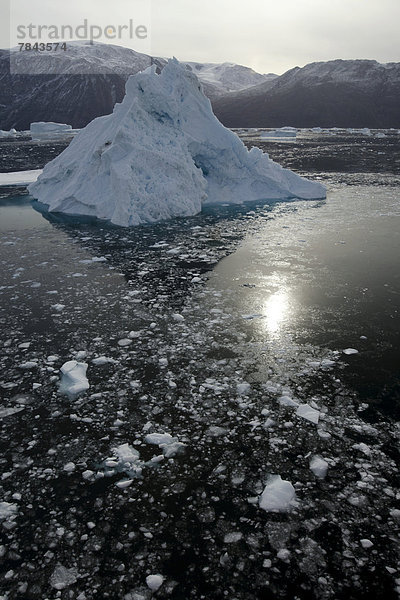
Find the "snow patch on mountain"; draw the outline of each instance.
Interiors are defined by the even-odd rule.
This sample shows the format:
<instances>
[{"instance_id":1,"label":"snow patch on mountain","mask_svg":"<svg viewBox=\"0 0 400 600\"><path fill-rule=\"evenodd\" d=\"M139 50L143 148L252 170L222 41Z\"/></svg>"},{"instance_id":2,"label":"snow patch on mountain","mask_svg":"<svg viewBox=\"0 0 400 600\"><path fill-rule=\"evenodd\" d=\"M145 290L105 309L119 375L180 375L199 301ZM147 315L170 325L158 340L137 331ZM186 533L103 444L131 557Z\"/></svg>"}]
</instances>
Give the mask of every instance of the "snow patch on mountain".
<instances>
[{"instance_id":1,"label":"snow patch on mountain","mask_svg":"<svg viewBox=\"0 0 400 600\"><path fill-rule=\"evenodd\" d=\"M278 76L274 74L268 74L264 75L256 72L251 68L232 63L205 63L189 62L188 64L196 74L202 83L206 94L211 98L226 94L230 92L235 92L249 88L274 79Z\"/></svg>"}]
</instances>

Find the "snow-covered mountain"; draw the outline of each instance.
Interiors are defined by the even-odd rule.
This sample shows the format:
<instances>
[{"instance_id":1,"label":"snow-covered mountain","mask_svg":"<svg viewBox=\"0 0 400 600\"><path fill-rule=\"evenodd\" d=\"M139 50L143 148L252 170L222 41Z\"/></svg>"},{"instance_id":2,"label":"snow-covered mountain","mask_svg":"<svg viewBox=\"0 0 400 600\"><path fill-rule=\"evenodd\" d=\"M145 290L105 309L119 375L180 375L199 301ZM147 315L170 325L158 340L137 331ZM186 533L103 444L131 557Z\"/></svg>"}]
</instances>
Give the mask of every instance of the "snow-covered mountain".
<instances>
[{"instance_id":1,"label":"snow-covered mountain","mask_svg":"<svg viewBox=\"0 0 400 600\"><path fill-rule=\"evenodd\" d=\"M129 76L143 70L152 64L156 64L161 70L166 63L165 59L146 55L120 46L83 41L67 43L67 51L59 50L55 52L19 51L19 48L8 50L0 50L0 129L9 129L14 126L17 130L28 129L32 121L48 121L65 122L75 127L83 127L95 117L111 112L116 102L120 102L124 95L126 81ZM220 65L191 63L199 78L204 82L205 92L212 98L218 97L232 90L237 91L267 80L270 76L261 75L246 67L227 63Z\"/></svg>"},{"instance_id":2,"label":"snow-covered mountain","mask_svg":"<svg viewBox=\"0 0 400 600\"><path fill-rule=\"evenodd\" d=\"M162 67L166 61L148 56L123 47L86 42L67 43L67 51L44 52L9 50L0 50L0 128L7 129L14 127L19 130L29 129L30 123L36 121L52 121L68 123L77 128L83 127L95 117L111 112L115 103L121 101L125 92L125 83L130 74L135 74L154 63Z\"/></svg>"},{"instance_id":3,"label":"snow-covered mountain","mask_svg":"<svg viewBox=\"0 0 400 600\"><path fill-rule=\"evenodd\" d=\"M297 67L270 81L216 100L214 104L214 110L219 119L228 127L278 127L289 125L300 127L322 126L327 127L400 127L400 63L381 64L372 60L335 60L333 61L311 63L302 68Z\"/></svg>"},{"instance_id":4,"label":"snow-covered mountain","mask_svg":"<svg viewBox=\"0 0 400 600\"><path fill-rule=\"evenodd\" d=\"M230 92L235 92L250 88L274 79L278 76L274 74L259 74L250 68L232 63L202 63L190 62L188 63L201 81L206 94L212 99L225 95Z\"/></svg>"}]
</instances>

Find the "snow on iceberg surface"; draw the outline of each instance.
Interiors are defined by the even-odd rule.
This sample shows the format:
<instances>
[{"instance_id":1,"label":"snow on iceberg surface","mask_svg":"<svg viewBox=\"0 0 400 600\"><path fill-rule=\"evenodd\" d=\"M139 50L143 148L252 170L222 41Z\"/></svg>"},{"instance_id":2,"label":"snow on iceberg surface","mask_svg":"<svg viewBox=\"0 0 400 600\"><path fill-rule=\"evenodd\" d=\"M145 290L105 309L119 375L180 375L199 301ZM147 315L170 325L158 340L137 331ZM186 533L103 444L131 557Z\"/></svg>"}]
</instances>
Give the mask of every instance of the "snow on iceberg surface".
<instances>
[{"instance_id":1,"label":"snow on iceberg surface","mask_svg":"<svg viewBox=\"0 0 400 600\"><path fill-rule=\"evenodd\" d=\"M29 188L29 192L52 212L97 217L121 226L129 226L158 221L179 216L191 216L200 212L204 203L236 203L259 200L282 200L291 198L316 199L325 197L325 188L319 183L309 181L278 165L259 149L253 147L249 152L240 139L217 120L195 74L173 58L158 75L154 66L129 78L123 102L115 106L112 114L95 119L79 132L65 151L46 166L42 175Z\"/></svg>"}]
</instances>

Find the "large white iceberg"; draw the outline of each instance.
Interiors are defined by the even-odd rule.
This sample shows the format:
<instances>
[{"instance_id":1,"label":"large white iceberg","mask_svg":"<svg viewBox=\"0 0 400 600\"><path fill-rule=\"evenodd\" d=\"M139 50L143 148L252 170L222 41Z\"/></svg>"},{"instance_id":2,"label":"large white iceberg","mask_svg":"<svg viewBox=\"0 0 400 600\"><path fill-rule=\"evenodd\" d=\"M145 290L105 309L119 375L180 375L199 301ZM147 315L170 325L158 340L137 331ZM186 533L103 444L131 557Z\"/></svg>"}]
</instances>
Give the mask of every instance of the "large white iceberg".
<instances>
[{"instance_id":1,"label":"large white iceberg","mask_svg":"<svg viewBox=\"0 0 400 600\"><path fill-rule=\"evenodd\" d=\"M116 105L112 114L94 119L79 133L64 152L47 165L37 181L29 186L29 192L52 212L96 217L121 226L129 226L158 221L179 216L189 216L197 214L205 203L237 203L260 200L280 200L292 198L317 199L325 197L325 189L321 184L304 179L270 160L267 154L256 148L248 151L240 139L217 120L196 76L191 70L172 58L159 75L154 66L128 79L123 103Z\"/></svg>"}]
</instances>

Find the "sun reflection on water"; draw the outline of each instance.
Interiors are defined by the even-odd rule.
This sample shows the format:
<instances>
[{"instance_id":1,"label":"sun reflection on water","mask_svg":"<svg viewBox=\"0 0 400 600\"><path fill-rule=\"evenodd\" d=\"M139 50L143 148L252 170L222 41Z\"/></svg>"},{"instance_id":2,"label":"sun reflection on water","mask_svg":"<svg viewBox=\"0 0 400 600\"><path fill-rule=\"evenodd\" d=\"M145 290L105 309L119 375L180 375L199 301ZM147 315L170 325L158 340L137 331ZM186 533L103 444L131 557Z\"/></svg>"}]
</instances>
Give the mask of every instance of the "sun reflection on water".
<instances>
[{"instance_id":1,"label":"sun reflection on water","mask_svg":"<svg viewBox=\"0 0 400 600\"><path fill-rule=\"evenodd\" d=\"M264 321L266 330L272 335L276 335L279 331L284 321L287 319L289 306L289 297L287 292L283 290L279 290L279 291L270 296L265 303L263 312L265 316L265 320Z\"/></svg>"}]
</instances>

